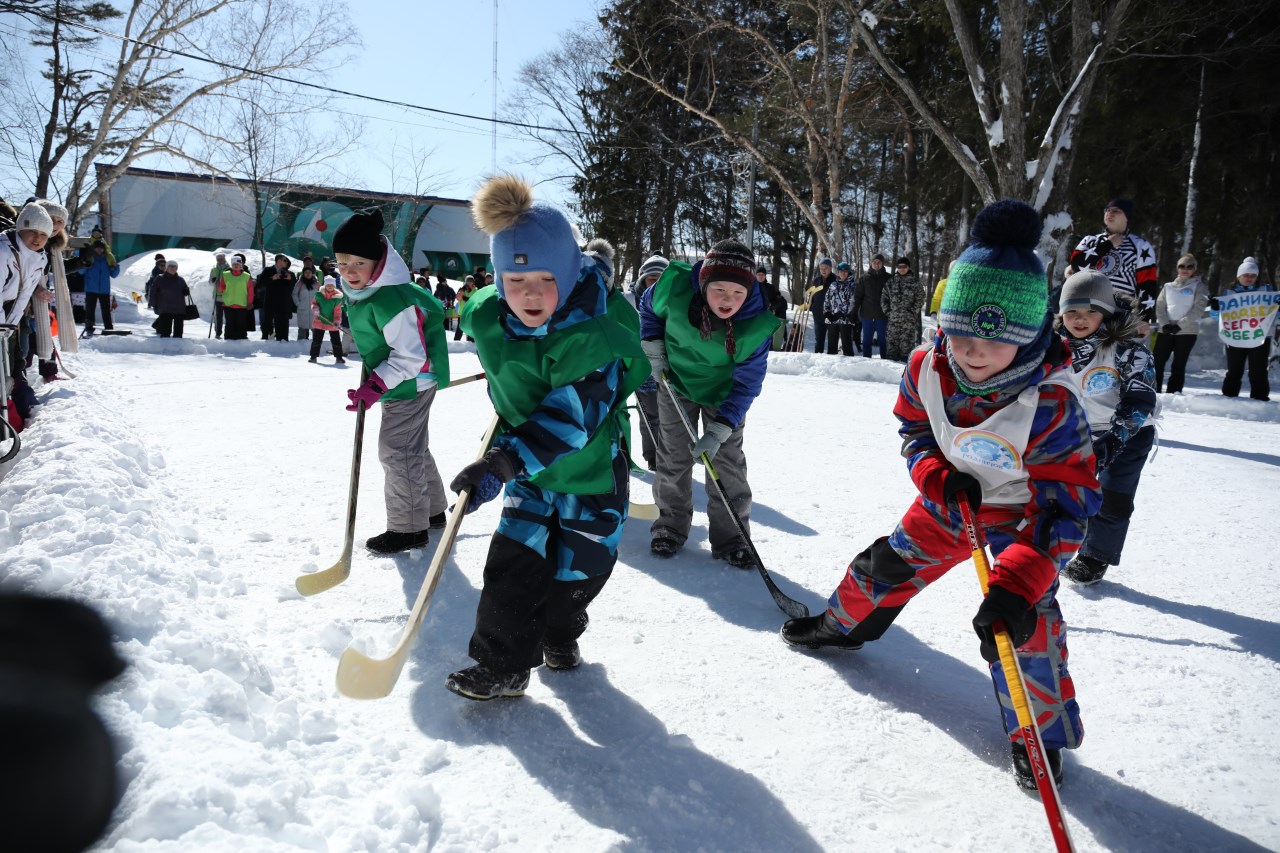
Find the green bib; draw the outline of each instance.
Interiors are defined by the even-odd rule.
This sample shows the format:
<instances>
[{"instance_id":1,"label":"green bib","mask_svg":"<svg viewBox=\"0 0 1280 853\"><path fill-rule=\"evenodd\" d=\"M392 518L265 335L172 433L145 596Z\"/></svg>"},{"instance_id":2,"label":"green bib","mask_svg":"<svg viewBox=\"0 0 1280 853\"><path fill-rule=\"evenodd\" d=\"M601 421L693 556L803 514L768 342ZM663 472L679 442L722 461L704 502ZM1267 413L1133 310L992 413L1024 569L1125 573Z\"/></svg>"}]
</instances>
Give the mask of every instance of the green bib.
<instances>
[{"instance_id":1,"label":"green bib","mask_svg":"<svg viewBox=\"0 0 1280 853\"><path fill-rule=\"evenodd\" d=\"M246 272L242 272L239 276L233 275L229 270L222 273L222 280L225 284L225 289L222 295L224 305L231 307L248 307L248 284L252 277Z\"/></svg>"},{"instance_id":2,"label":"green bib","mask_svg":"<svg viewBox=\"0 0 1280 853\"><path fill-rule=\"evenodd\" d=\"M440 389L447 387L449 380L449 364L447 346L443 326L443 307L435 297L416 284L405 284L381 286L366 299L351 302L347 310L349 325L362 360L372 370L386 360L391 351L382 331L389 321L410 306L419 308L424 314L422 333L426 343L428 363L423 365L422 373L431 373ZM417 394L416 377L402 381L383 395L382 400L412 400Z\"/></svg>"},{"instance_id":3,"label":"green bib","mask_svg":"<svg viewBox=\"0 0 1280 853\"><path fill-rule=\"evenodd\" d=\"M502 322L503 308L495 285L477 290L462 308L460 321L463 332L473 337L488 380L490 397L505 429L521 426L553 389L572 384L620 357L625 369L617 399L603 427L590 437L583 448L565 455L529 479L532 484L556 492L571 494L605 494L613 491L612 459L620 436L629 432L626 400L651 372L640 345L638 315L626 298L614 290L607 299L607 313L540 338L512 339L507 336Z\"/></svg>"},{"instance_id":4,"label":"green bib","mask_svg":"<svg viewBox=\"0 0 1280 853\"><path fill-rule=\"evenodd\" d=\"M321 291L316 291L314 295L314 300L317 307L320 320L327 325L334 325L334 309L343 302L345 297L339 290L336 296L332 299L325 297Z\"/></svg>"},{"instance_id":5,"label":"green bib","mask_svg":"<svg viewBox=\"0 0 1280 853\"><path fill-rule=\"evenodd\" d=\"M680 395L701 406L716 407L726 399L733 386L733 366L747 360L778 328L781 320L767 312L745 320L733 321L736 354L731 356L725 350L726 328L713 330L709 339L703 340L699 329L688 321L693 294L691 283L691 265L673 260L653 287L652 307L656 315L665 321L664 337L669 365L668 379Z\"/></svg>"}]
</instances>

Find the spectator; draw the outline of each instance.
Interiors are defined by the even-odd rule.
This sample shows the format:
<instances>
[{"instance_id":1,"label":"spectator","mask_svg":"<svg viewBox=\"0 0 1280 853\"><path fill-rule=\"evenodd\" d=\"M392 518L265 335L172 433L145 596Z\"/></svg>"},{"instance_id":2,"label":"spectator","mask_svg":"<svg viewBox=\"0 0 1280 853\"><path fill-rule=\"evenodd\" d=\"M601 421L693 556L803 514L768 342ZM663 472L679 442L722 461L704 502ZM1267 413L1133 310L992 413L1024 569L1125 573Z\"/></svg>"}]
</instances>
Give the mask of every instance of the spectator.
<instances>
[{"instance_id":1,"label":"spectator","mask_svg":"<svg viewBox=\"0 0 1280 853\"><path fill-rule=\"evenodd\" d=\"M54 230L52 218L42 206L30 202L17 214L13 228L5 231L0 243L0 323L14 325L18 324L32 296L46 278L47 257L44 250Z\"/></svg>"},{"instance_id":2,"label":"spectator","mask_svg":"<svg viewBox=\"0 0 1280 853\"><path fill-rule=\"evenodd\" d=\"M897 261L895 274L887 283L881 295L881 307L887 318L888 357L892 360L906 362L911 353L920 342L919 316L924 297L924 293L917 276L912 272L909 259L901 256Z\"/></svg>"},{"instance_id":3,"label":"spectator","mask_svg":"<svg viewBox=\"0 0 1280 853\"><path fill-rule=\"evenodd\" d=\"M1240 346L1228 344L1226 348L1227 369L1222 384L1222 394L1229 397L1237 397L1241 388L1243 374L1247 364L1251 399L1269 401L1268 361L1271 345L1268 334L1258 346ZM1237 284L1227 291L1228 294L1255 293L1272 293L1272 287L1259 281L1259 267L1255 258L1247 256L1237 269ZM1272 312L1270 319L1273 324L1276 313Z\"/></svg>"},{"instance_id":4,"label":"spectator","mask_svg":"<svg viewBox=\"0 0 1280 853\"><path fill-rule=\"evenodd\" d=\"M779 328L775 331L771 345L771 350L778 351L783 349L786 340L787 312L789 305L788 301L782 295L779 288L768 280L768 268L761 266L755 270L755 278L768 308L781 322Z\"/></svg>"},{"instance_id":5,"label":"spectator","mask_svg":"<svg viewBox=\"0 0 1280 853\"><path fill-rule=\"evenodd\" d=\"M1170 393L1182 392L1184 386L1186 365L1198 335L1199 322L1209 301L1208 288L1197 273L1197 259L1188 253L1177 260L1177 276L1174 281L1165 284L1157 297L1156 310L1157 333L1154 346L1155 387L1158 394L1162 390L1165 364L1172 353L1173 361L1166 391Z\"/></svg>"},{"instance_id":6,"label":"spectator","mask_svg":"<svg viewBox=\"0 0 1280 853\"><path fill-rule=\"evenodd\" d=\"M1069 257L1068 276L1079 270L1090 268L1104 273L1112 283L1114 290L1137 301L1142 311L1143 324L1138 333L1144 337L1148 332L1147 324L1155 320L1155 303L1159 292L1155 252L1146 240L1129 232L1136 209L1132 200L1121 198L1109 200L1104 208L1104 232L1083 238Z\"/></svg>"},{"instance_id":7,"label":"spectator","mask_svg":"<svg viewBox=\"0 0 1280 853\"><path fill-rule=\"evenodd\" d=\"M854 356L853 328L856 287L855 280L851 278L851 265L842 261L836 267L837 280L827 287L827 293L824 305L825 321L827 329L826 354L836 354L838 340L843 356Z\"/></svg>"},{"instance_id":8,"label":"spectator","mask_svg":"<svg viewBox=\"0 0 1280 853\"><path fill-rule=\"evenodd\" d=\"M298 341L307 340L314 328L312 306L315 295L322 286L321 280L317 277L317 270L314 264L308 266L304 260L304 265L293 287L292 295L292 301L296 308L295 316L298 329Z\"/></svg>"},{"instance_id":9,"label":"spectator","mask_svg":"<svg viewBox=\"0 0 1280 853\"><path fill-rule=\"evenodd\" d=\"M468 300L478 289L473 276L469 275L465 278L463 286L457 293L457 305L459 316L461 316L462 310ZM456 341L461 340L462 336L462 332L461 323L459 322L453 338ZM471 336L467 336L468 341L474 340Z\"/></svg>"},{"instance_id":10,"label":"spectator","mask_svg":"<svg viewBox=\"0 0 1280 853\"><path fill-rule=\"evenodd\" d=\"M166 272L166 259L163 253L157 253L154 257L154 262L152 270L148 273L148 278L144 285L144 298L147 304L151 306L151 289L154 282Z\"/></svg>"},{"instance_id":11,"label":"spectator","mask_svg":"<svg viewBox=\"0 0 1280 853\"><path fill-rule=\"evenodd\" d=\"M112 299L110 280L119 276L120 266L102 239L98 239L90 245L87 256L82 249L81 261L84 268L85 314L85 336L94 335L95 306L101 306L101 311L104 330L113 330L111 313Z\"/></svg>"},{"instance_id":12,"label":"spectator","mask_svg":"<svg viewBox=\"0 0 1280 853\"><path fill-rule=\"evenodd\" d=\"M871 358L873 337L878 345L881 359L887 358L887 317L881 305L881 298L890 273L884 268L884 256L878 253L873 256L870 269L859 281L855 290L854 313L861 324L862 340L862 353L866 358Z\"/></svg>"},{"instance_id":13,"label":"spectator","mask_svg":"<svg viewBox=\"0 0 1280 853\"><path fill-rule=\"evenodd\" d=\"M151 285L149 306L158 314L156 329L159 337L166 338L171 337L182 338L183 334L186 308L186 299L190 294L188 284L178 273L178 264L176 260L167 260L164 273L154 279Z\"/></svg>"},{"instance_id":14,"label":"spectator","mask_svg":"<svg viewBox=\"0 0 1280 853\"><path fill-rule=\"evenodd\" d=\"M337 364L345 363L340 331L343 313L344 295L338 287L334 277L326 276L321 288L311 296L312 334L309 363L317 363L325 332L329 335L333 355Z\"/></svg>"},{"instance_id":15,"label":"spectator","mask_svg":"<svg viewBox=\"0 0 1280 853\"><path fill-rule=\"evenodd\" d=\"M444 329L452 328L452 322L456 315L455 307L456 291L450 286L444 273L440 272L437 276L437 281L434 291L434 295L441 303L445 311ZM428 289L426 284L423 289Z\"/></svg>"},{"instance_id":16,"label":"spectator","mask_svg":"<svg viewBox=\"0 0 1280 853\"><path fill-rule=\"evenodd\" d=\"M296 309L293 300L293 292L296 276L290 269L291 263L288 257L282 254L276 254L273 265L264 269L257 277L255 295L262 308L262 340L268 340L273 333L276 341L285 341L289 340L289 322Z\"/></svg>"},{"instance_id":17,"label":"spectator","mask_svg":"<svg viewBox=\"0 0 1280 853\"><path fill-rule=\"evenodd\" d=\"M244 268L244 256L238 253L232 257L230 269L223 274L217 288L222 293L225 314L226 330L225 335L227 340L246 340L252 315L254 300L254 280Z\"/></svg>"},{"instance_id":18,"label":"spectator","mask_svg":"<svg viewBox=\"0 0 1280 853\"><path fill-rule=\"evenodd\" d=\"M827 286L835 281L836 277L832 270L834 262L829 258L822 258L819 263L819 270L813 277L809 286L806 291L808 305L814 322L815 334L815 353L822 353L826 343L825 299Z\"/></svg>"},{"instance_id":19,"label":"spectator","mask_svg":"<svg viewBox=\"0 0 1280 853\"><path fill-rule=\"evenodd\" d=\"M945 293L948 277L942 277L936 285L932 295L927 313L936 318L939 311L941 302ZM948 267L948 276L950 275L957 262L956 260L952 260Z\"/></svg>"},{"instance_id":20,"label":"spectator","mask_svg":"<svg viewBox=\"0 0 1280 853\"><path fill-rule=\"evenodd\" d=\"M44 208L51 218L53 229L45 248L49 287L38 287L35 296L41 303L54 302L54 293L64 290L69 294L64 255L69 240L65 228L68 217L67 208L48 200L40 200L36 203ZM65 315L65 310L59 311L52 305L36 305L34 310L46 310L48 314L55 314L56 323L51 323L48 329L50 337L47 343L49 348L47 352L37 350L41 358L38 366L39 374L45 382L57 381L62 378L57 375L58 359L57 349L59 345L65 350L76 351L74 311L70 317ZM36 315L38 328L40 324L40 316Z\"/></svg>"},{"instance_id":21,"label":"spectator","mask_svg":"<svg viewBox=\"0 0 1280 853\"><path fill-rule=\"evenodd\" d=\"M209 272L209 280L214 300L214 331L217 338L221 339L223 334L224 320L224 311L222 291L219 287L223 273L229 270L225 251L220 249L215 254L215 267Z\"/></svg>"},{"instance_id":22,"label":"spectator","mask_svg":"<svg viewBox=\"0 0 1280 853\"><path fill-rule=\"evenodd\" d=\"M637 307L641 297L646 289L654 285L659 279L670 263L664 256L655 253L643 262L638 272L636 281L633 286L634 298Z\"/></svg>"}]
</instances>

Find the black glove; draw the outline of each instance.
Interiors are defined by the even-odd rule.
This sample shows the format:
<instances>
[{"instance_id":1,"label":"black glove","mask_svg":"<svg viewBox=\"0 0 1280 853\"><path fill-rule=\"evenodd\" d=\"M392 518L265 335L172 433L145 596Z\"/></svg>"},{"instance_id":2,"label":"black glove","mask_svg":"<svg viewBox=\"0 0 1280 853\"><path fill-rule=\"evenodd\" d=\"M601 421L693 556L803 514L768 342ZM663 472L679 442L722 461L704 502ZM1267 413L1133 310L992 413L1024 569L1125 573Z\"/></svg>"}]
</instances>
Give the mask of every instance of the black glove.
<instances>
[{"instance_id":1,"label":"black glove","mask_svg":"<svg viewBox=\"0 0 1280 853\"><path fill-rule=\"evenodd\" d=\"M1216 311L1220 311L1220 306L1217 297L1210 297L1208 305L1211 310Z\"/></svg>"},{"instance_id":2,"label":"black glove","mask_svg":"<svg viewBox=\"0 0 1280 853\"><path fill-rule=\"evenodd\" d=\"M1108 468L1115 460L1123 447L1124 442L1112 429L1094 440L1093 446L1096 462L1096 473L1100 474Z\"/></svg>"},{"instance_id":3,"label":"black glove","mask_svg":"<svg viewBox=\"0 0 1280 853\"><path fill-rule=\"evenodd\" d=\"M943 492L944 502L959 508L958 500L961 495L967 501L973 513L977 513L982 503L982 488L976 478L969 474L951 470L946 476L943 482Z\"/></svg>"},{"instance_id":4,"label":"black glove","mask_svg":"<svg viewBox=\"0 0 1280 853\"><path fill-rule=\"evenodd\" d=\"M470 513L484 503L496 497L506 483L515 477L515 464L506 452L498 448L492 448L480 459L464 467L455 477L449 486L452 491L459 492L468 487L472 489L465 513Z\"/></svg>"},{"instance_id":5,"label":"black glove","mask_svg":"<svg viewBox=\"0 0 1280 853\"><path fill-rule=\"evenodd\" d=\"M1179 333L1180 329L1179 325L1174 323L1169 323L1162 326L1160 330L1163 333L1169 335L1175 335Z\"/></svg>"},{"instance_id":6,"label":"black glove","mask_svg":"<svg viewBox=\"0 0 1280 853\"><path fill-rule=\"evenodd\" d=\"M995 627L998 622L1009 634L1015 649L1025 644L1034 634L1038 620L1038 615L1034 607L1019 595L997 585L992 585L973 619L974 628L980 639L981 656L988 662L994 662L999 659L995 638Z\"/></svg>"}]
</instances>

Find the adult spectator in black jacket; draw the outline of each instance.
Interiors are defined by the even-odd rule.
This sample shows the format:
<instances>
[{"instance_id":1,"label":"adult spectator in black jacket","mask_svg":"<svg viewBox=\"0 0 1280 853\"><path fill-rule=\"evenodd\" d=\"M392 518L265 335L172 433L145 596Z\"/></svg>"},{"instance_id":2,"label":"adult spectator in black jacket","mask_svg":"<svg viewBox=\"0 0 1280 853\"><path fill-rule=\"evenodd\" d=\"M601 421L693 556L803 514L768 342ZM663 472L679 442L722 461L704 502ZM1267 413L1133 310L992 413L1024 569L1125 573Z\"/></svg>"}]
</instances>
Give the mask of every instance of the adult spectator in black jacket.
<instances>
[{"instance_id":1,"label":"adult spectator in black jacket","mask_svg":"<svg viewBox=\"0 0 1280 853\"><path fill-rule=\"evenodd\" d=\"M854 305L854 314L861 323L862 339L862 355L870 359L873 337L877 341L881 358L887 358L887 316L881 307L881 299L884 286L891 276L885 268L883 255L877 253L873 257L870 270L860 279L855 290Z\"/></svg>"},{"instance_id":2,"label":"adult spectator in black jacket","mask_svg":"<svg viewBox=\"0 0 1280 853\"><path fill-rule=\"evenodd\" d=\"M433 294L441 303L445 310L444 329L450 329L453 319L451 315L457 293L448 283L445 273L442 271L437 274L437 282Z\"/></svg>"},{"instance_id":3,"label":"adult spectator in black jacket","mask_svg":"<svg viewBox=\"0 0 1280 853\"><path fill-rule=\"evenodd\" d=\"M768 280L768 271L766 267L760 265L755 272L755 277L768 309L783 322L775 333L772 346L773 350L779 350L786 339L787 316L788 302L781 294L780 289Z\"/></svg>"},{"instance_id":4,"label":"adult spectator in black jacket","mask_svg":"<svg viewBox=\"0 0 1280 853\"><path fill-rule=\"evenodd\" d=\"M154 282L166 272L166 259L163 253L157 253L154 257L154 265L144 286L144 297L148 304L151 304L151 289Z\"/></svg>"},{"instance_id":5,"label":"adult spectator in black jacket","mask_svg":"<svg viewBox=\"0 0 1280 853\"><path fill-rule=\"evenodd\" d=\"M814 275L806 292L815 330L815 353L820 353L824 351L826 339L826 333L824 313L826 293L826 288L837 279L833 271L833 261L829 258L822 258L819 263L819 271Z\"/></svg>"},{"instance_id":6,"label":"adult spectator in black jacket","mask_svg":"<svg viewBox=\"0 0 1280 853\"><path fill-rule=\"evenodd\" d=\"M178 265L176 260L168 260L165 272L153 279L151 285L149 304L158 316L156 327L158 335L163 338L171 337L182 338L183 334L186 306L186 298L189 294L188 284L178 273Z\"/></svg>"},{"instance_id":7,"label":"adult spectator in black jacket","mask_svg":"<svg viewBox=\"0 0 1280 853\"><path fill-rule=\"evenodd\" d=\"M263 270L257 277L255 287L255 296L262 294L263 340L267 340L272 333L277 341L288 341L290 321L296 310L293 300L293 293L296 277L290 270L291 263L286 255L276 254L273 265Z\"/></svg>"}]
</instances>

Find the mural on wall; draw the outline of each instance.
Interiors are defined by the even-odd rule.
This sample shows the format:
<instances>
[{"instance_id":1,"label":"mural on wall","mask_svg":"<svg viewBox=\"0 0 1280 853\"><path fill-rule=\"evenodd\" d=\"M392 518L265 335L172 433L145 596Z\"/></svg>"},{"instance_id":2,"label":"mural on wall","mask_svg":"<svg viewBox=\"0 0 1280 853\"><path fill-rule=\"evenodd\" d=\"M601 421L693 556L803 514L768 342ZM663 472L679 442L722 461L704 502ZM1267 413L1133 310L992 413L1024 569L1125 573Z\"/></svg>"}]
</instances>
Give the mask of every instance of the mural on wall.
<instances>
[{"instance_id":1,"label":"mural on wall","mask_svg":"<svg viewBox=\"0 0 1280 853\"><path fill-rule=\"evenodd\" d=\"M120 258L177 247L210 250L226 246L255 247L255 206L262 212L263 244L267 253L283 252L293 257L332 255L332 235L357 210L378 206L383 212L388 240L414 271L425 268L456 279L480 266L490 269L487 236L474 227L466 202L428 197L390 197L335 189L264 185L254 205L247 189L228 181L154 170L130 170L110 190L104 212L113 252Z\"/></svg>"}]
</instances>

